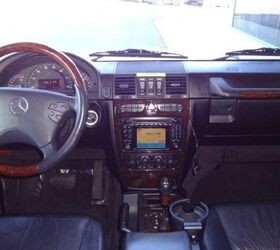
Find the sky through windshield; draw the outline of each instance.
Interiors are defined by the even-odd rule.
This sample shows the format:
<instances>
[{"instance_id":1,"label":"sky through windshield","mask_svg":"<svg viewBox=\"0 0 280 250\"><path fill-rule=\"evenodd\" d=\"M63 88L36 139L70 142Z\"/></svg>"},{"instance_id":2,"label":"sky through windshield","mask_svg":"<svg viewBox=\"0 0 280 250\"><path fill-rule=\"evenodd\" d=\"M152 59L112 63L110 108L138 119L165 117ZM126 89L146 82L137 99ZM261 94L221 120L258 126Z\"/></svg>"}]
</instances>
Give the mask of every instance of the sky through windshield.
<instances>
[{"instance_id":1,"label":"sky through windshield","mask_svg":"<svg viewBox=\"0 0 280 250\"><path fill-rule=\"evenodd\" d=\"M94 51L115 50L131 48L138 48L174 52L188 55L190 59L211 59L223 56L228 51L252 48L276 46L266 40L238 27L233 27L234 7L234 0L204 0L202 6L198 6L201 0L167 1L160 2L149 0L151 3L136 1L107 0L103 1L93 0L68 1L64 0L56 1L52 0L44 2L32 0L18 1L3 1L2 8L0 34L0 46L9 43L27 41L43 43L60 50L72 52L84 56ZM247 25L248 17L242 17L234 26Z\"/></svg>"}]
</instances>

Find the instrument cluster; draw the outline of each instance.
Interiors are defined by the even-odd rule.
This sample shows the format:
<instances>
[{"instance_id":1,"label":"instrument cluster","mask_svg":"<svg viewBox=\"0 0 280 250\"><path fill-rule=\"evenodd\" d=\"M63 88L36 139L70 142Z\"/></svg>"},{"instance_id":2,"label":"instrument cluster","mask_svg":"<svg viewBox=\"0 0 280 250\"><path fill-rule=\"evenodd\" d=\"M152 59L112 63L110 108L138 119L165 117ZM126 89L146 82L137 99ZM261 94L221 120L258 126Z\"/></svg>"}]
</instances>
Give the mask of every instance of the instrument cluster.
<instances>
[{"instance_id":1,"label":"instrument cluster","mask_svg":"<svg viewBox=\"0 0 280 250\"><path fill-rule=\"evenodd\" d=\"M17 70L13 70L8 76L4 84L5 87L26 88L44 89L52 91L64 92L68 92L70 93L74 91L74 83L66 69L60 65L56 63L51 61L39 60L34 61L32 62L25 62L16 66ZM98 77L92 74L96 72L89 72L84 69L78 66L79 69L86 86L88 92L95 91L97 90L98 81Z\"/></svg>"}]
</instances>

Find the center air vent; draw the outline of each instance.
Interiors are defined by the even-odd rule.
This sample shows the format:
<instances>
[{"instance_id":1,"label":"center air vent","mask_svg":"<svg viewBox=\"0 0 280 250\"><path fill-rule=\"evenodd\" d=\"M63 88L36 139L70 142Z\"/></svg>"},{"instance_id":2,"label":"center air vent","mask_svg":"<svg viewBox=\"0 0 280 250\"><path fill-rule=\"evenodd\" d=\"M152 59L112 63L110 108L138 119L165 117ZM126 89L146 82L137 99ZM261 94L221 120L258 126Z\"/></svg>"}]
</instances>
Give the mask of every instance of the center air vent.
<instances>
[{"instance_id":1,"label":"center air vent","mask_svg":"<svg viewBox=\"0 0 280 250\"><path fill-rule=\"evenodd\" d=\"M178 94L186 94L187 92L186 77L184 76L167 76L166 79L166 93L167 95Z\"/></svg>"},{"instance_id":2,"label":"center air vent","mask_svg":"<svg viewBox=\"0 0 280 250\"><path fill-rule=\"evenodd\" d=\"M115 80L115 95L134 95L136 94L135 81L135 77L116 77Z\"/></svg>"}]
</instances>

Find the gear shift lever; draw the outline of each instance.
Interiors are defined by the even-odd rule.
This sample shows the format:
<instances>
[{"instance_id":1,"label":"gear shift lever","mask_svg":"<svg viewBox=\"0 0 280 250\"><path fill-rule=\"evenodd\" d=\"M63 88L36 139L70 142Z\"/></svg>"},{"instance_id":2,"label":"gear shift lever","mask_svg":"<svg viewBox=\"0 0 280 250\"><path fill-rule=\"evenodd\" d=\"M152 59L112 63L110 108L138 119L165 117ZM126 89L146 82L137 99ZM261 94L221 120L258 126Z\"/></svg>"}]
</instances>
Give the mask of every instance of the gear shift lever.
<instances>
[{"instance_id":1,"label":"gear shift lever","mask_svg":"<svg viewBox=\"0 0 280 250\"><path fill-rule=\"evenodd\" d=\"M162 177L160 180L160 184L159 189L161 196L161 204L163 208L162 218L160 226L160 230L163 231L169 231L170 229L170 224L168 211L168 207L171 202L171 196L172 184L170 180L166 177Z\"/></svg>"},{"instance_id":2,"label":"gear shift lever","mask_svg":"<svg viewBox=\"0 0 280 250\"><path fill-rule=\"evenodd\" d=\"M167 207L171 202L171 196L172 184L170 180L166 177L162 177L160 180L160 185L159 189L161 196L161 204L163 207Z\"/></svg>"}]
</instances>

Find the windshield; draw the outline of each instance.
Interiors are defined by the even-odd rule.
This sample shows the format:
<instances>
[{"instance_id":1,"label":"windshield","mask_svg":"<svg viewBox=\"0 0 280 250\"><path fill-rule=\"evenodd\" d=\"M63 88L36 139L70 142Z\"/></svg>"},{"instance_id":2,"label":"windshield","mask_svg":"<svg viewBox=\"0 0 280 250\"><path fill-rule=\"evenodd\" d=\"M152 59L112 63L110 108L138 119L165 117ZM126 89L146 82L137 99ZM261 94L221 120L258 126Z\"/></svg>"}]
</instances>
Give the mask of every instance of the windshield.
<instances>
[{"instance_id":1,"label":"windshield","mask_svg":"<svg viewBox=\"0 0 280 250\"><path fill-rule=\"evenodd\" d=\"M77 1L65 0L52 0L44 1L26 0L18 1L10 0L2 2L1 7L0 46L9 43L26 41L42 43L64 51L75 53L81 56L86 56L96 51L121 50L130 48L172 52L186 55L191 60L210 60L224 56L229 51L267 47L280 47L280 0L136 0L132 1L124 0L81 0Z\"/></svg>"}]
</instances>

